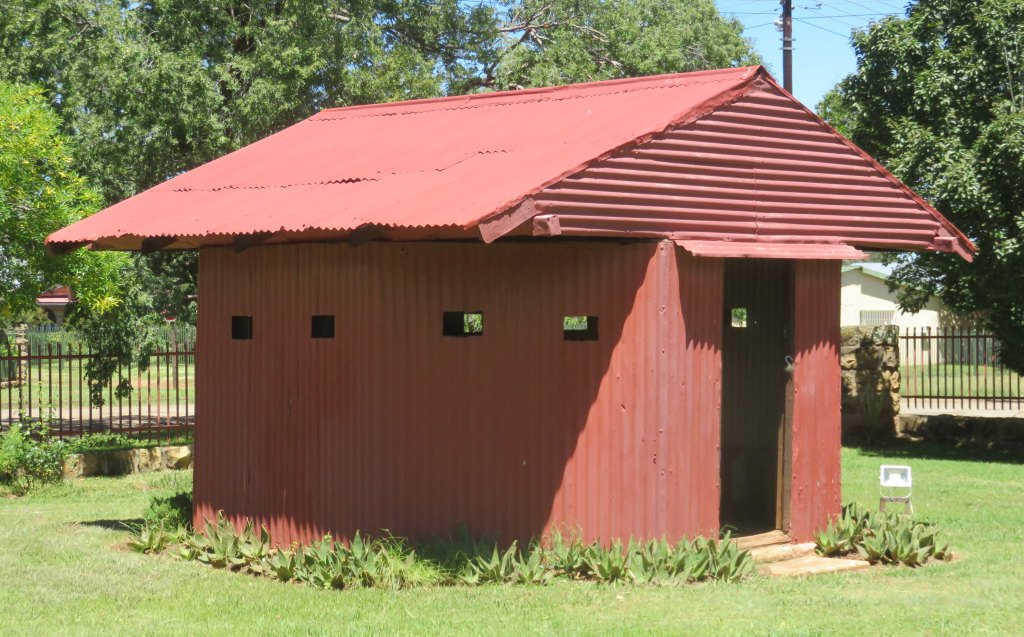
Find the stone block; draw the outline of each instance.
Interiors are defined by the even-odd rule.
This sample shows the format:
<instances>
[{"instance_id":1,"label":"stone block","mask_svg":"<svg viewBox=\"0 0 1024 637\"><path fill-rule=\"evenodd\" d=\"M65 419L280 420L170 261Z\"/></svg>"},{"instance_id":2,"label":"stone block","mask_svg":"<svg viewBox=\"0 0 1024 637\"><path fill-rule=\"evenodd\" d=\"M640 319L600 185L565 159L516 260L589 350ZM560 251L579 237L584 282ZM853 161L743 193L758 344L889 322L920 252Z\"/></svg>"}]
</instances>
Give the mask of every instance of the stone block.
<instances>
[{"instance_id":1,"label":"stone block","mask_svg":"<svg viewBox=\"0 0 1024 637\"><path fill-rule=\"evenodd\" d=\"M161 448L141 448L129 450L129 460L131 467L131 473L145 473L159 470L163 468Z\"/></svg>"},{"instance_id":2,"label":"stone block","mask_svg":"<svg viewBox=\"0 0 1024 637\"><path fill-rule=\"evenodd\" d=\"M183 445L185 446L163 447L163 467L166 469L187 469L192 466L193 452L191 445Z\"/></svg>"},{"instance_id":3,"label":"stone block","mask_svg":"<svg viewBox=\"0 0 1024 637\"><path fill-rule=\"evenodd\" d=\"M76 453L67 455L63 461L62 476L63 479L75 479L84 477L84 455Z\"/></svg>"}]
</instances>

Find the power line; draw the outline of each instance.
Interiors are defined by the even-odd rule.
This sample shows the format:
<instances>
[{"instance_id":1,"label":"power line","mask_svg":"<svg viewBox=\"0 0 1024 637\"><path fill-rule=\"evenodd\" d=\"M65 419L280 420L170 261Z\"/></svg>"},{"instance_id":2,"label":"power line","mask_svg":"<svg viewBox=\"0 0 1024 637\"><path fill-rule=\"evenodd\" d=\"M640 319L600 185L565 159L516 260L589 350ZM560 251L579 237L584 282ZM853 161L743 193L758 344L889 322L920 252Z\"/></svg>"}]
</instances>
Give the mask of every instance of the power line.
<instances>
[{"instance_id":1,"label":"power line","mask_svg":"<svg viewBox=\"0 0 1024 637\"><path fill-rule=\"evenodd\" d=\"M819 14L819 16L823 18L830 19L845 26L852 28L856 28L857 25L851 24L844 21L836 17L827 16ZM809 9L813 11L815 9Z\"/></svg>"},{"instance_id":2,"label":"power line","mask_svg":"<svg viewBox=\"0 0 1024 637\"><path fill-rule=\"evenodd\" d=\"M843 34L827 28L805 20L801 18L795 18L793 19L807 25L832 34L845 38L849 38L849 34Z\"/></svg>"}]
</instances>

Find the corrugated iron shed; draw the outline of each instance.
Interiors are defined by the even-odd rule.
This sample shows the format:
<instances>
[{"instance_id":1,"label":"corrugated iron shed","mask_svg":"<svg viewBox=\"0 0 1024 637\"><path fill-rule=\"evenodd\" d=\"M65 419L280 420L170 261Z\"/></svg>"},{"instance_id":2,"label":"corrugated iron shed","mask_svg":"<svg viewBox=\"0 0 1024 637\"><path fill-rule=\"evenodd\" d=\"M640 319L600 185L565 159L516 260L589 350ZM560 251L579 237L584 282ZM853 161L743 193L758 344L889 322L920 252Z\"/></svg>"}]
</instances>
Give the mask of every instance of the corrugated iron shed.
<instances>
[{"instance_id":1,"label":"corrugated iron shed","mask_svg":"<svg viewBox=\"0 0 1024 637\"><path fill-rule=\"evenodd\" d=\"M238 151L190 171L53 234L47 241L58 251L91 243L96 248L131 249L185 248L216 244L329 240L475 238L492 241L508 234L653 237L680 240L734 240L795 246L821 243L862 247L954 251L969 259L973 244L935 210L785 92L759 66L540 89L330 109Z\"/></svg>"}]
</instances>

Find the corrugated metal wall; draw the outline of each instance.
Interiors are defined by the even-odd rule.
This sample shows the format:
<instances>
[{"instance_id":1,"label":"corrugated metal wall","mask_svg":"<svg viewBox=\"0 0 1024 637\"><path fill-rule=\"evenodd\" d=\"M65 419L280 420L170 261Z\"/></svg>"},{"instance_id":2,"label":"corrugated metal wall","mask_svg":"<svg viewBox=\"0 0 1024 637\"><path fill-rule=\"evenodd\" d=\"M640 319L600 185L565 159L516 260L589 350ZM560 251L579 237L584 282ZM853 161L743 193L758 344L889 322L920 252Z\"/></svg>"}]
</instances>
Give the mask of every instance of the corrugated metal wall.
<instances>
[{"instance_id":1,"label":"corrugated metal wall","mask_svg":"<svg viewBox=\"0 0 1024 637\"><path fill-rule=\"evenodd\" d=\"M841 475L839 333L840 287L841 263L833 261L803 261L796 263L794 275L794 346L795 351L792 441L792 474L790 509L791 535L798 541L811 541L815 531L825 526L829 517L839 513Z\"/></svg>"},{"instance_id":2,"label":"corrugated metal wall","mask_svg":"<svg viewBox=\"0 0 1024 637\"><path fill-rule=\"evenodd\" d=\"M558 523L581 528L587 538L647 537L713 533L718 527L721 301L721 261L686 256L671 243L549 242L541 244L398 244L274 246L236 253L229 249L203 248L200 259L201 294L195 492L197 521L221 508L237 522L249 518L268 525L278 542L310 540L326 532L345 539L357 530L417 536L448 532L460 521L474 534L526 539ZM464 338L442 337L442 311L483 311L484 335ZM598 342L563 341L562 320L565 315L598 315L600 332ZM310 339L310 316L334 314L335 339ZM229 339L231 315L252 315L254 339L246 341Z\"/></svg>"},{"instance_id":3,"label":"corrugated metal wall","mask_svg":"<svg viewBox=\"0 0 1024 637\"><path fill-rule=\"evenodd\" d=\"M658 136L643 145L620 152L542 191L535 198L541 213L555 215L563 235L607 236L627 232L635 236L667 236L675 239L798 240L848 242L859 247L918 249L933 247L942 224L912 198L802 108L769 83L763 81L746 96L694 122Z\"/></svg>"}]
</instances>

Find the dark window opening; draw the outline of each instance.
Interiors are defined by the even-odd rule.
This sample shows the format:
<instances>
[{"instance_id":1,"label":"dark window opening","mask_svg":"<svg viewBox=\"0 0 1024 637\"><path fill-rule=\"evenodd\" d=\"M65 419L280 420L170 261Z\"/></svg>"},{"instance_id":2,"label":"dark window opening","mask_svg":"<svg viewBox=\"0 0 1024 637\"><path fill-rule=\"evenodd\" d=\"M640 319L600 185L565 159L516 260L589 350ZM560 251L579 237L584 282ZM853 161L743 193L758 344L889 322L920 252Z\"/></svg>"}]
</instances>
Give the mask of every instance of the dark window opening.
<instances>
[{"instance_id":1,"label":"dark window opening","mask_svg":"<svg viewBox=\"0 0 1024 637\"><path fill-rule=\"evenodd\" d=\"M565 341L594 341L598 340L598 316L565 316L563 319L563 336Z\"/></svg>"},{"instance_id":2,"label":"dark window opening","mask_svg":"<svg viewBox=\"0 0 1024 637\"><path fill-rule=\"evenodd\" d=\"M334 315L313 315L311 325L311 334L312 338L334 338L335 333L334 324Z\"/></svg>"},{"instance_id":3,"label":"dark window opening","mask_svg":"<svg viewBox=\"0 0 1024 637\"><path fill-rule=\"evenodd\" d=\"M231 335L233 340L251 340L253 337L253 320L251 316L232 316L231 323Z\"/></svg>"},{"instance_id":4,"label":"dark window opening","mask_svg":"<svg viewBox=\"0 0 1024 637\"><path fill-rule=\"evenodd\" d=\"M450 336L461 337L470 336L479 336L483 334L483 313L479 311L473 312L457 311L459 312L443 312L443 336Z\"/></svg>"},{"instance_id":5,"label":"dark window opening","mask_svg":"<svg viewBox=\"0 0 1024 637\"><path fill-rule=\"evenodd\" d=\"M748 323L748 316L746 308L731 308L731 319L730 326L736 328L746 328Z\"/></svg>"}]
</instances>

